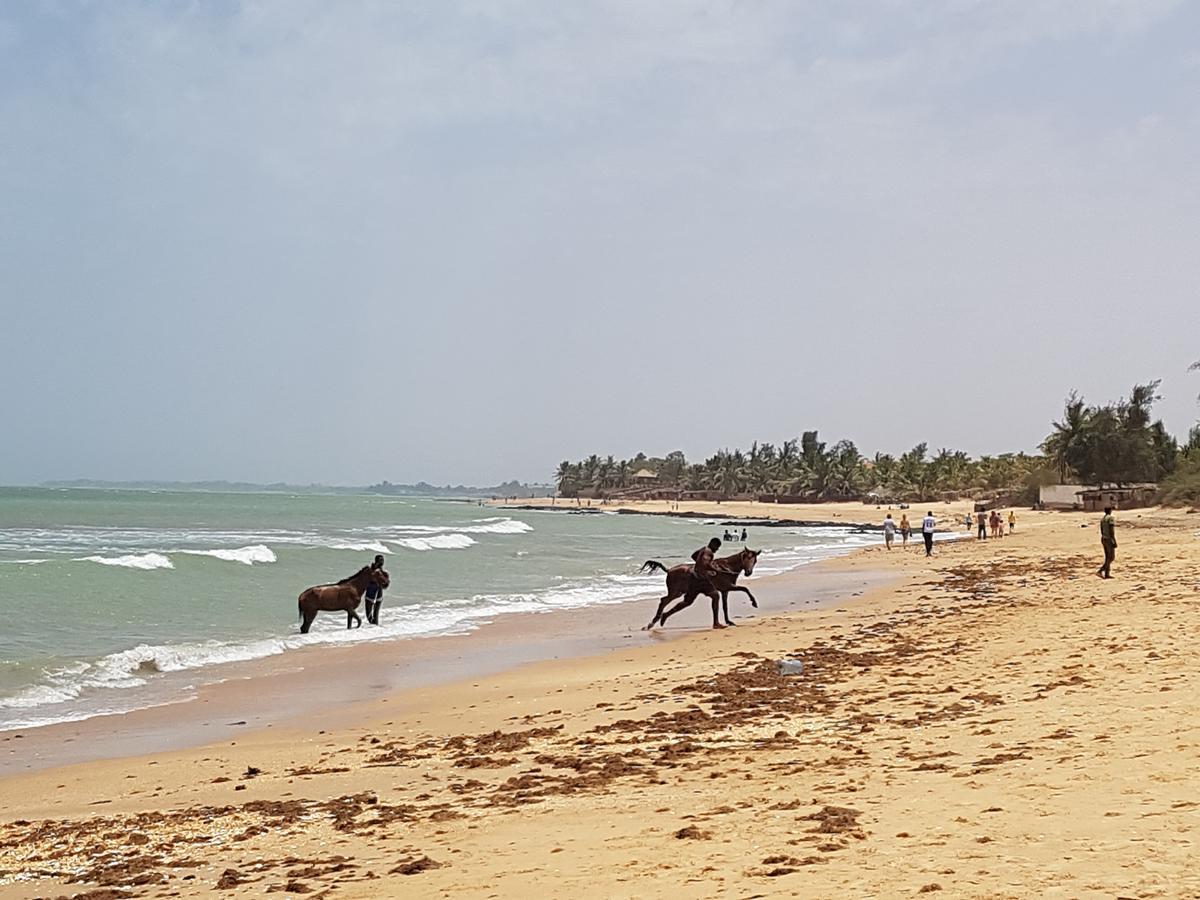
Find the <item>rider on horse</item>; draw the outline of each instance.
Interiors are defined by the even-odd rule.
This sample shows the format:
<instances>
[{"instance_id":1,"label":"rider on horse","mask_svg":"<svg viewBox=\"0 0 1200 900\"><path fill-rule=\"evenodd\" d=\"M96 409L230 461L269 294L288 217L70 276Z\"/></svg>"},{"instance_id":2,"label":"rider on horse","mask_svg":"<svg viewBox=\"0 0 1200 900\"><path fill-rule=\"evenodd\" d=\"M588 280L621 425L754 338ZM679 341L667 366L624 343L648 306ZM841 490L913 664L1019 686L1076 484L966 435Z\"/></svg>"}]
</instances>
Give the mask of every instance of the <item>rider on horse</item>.
<instances>
[{"instance_id":1,"label":"rider on horse","mask_svg":"<svg viewBox=\"0 0 1200 900\"><path fill-rule=\"evenodd\" d=\"M714 590L711 579L721 570L714 563L715 553L721 546L720 539L713 537L707 544L693 553L691 557L694 563L692 576L703 594L712 594Z\"/></svg>"}]
</instances>

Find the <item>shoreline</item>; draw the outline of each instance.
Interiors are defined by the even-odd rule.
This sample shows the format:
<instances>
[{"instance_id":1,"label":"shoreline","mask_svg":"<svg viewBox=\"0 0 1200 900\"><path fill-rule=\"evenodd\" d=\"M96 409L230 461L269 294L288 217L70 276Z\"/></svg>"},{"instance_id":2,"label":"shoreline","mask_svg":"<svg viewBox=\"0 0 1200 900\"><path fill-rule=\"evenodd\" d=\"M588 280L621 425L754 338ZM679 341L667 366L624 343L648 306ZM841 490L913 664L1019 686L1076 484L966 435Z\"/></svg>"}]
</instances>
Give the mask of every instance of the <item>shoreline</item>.
<instances>
[{"instance_id":1,"label":"shoreline","mask_svg":"<svg viewBox=\"0 0 1200 900\"><path fill-rule=\"evenodd\" d=\"M197 686L187 685L198 671L165 673L191 695L117 713L102 713L78 720L0 730L0 784L11 776L62 766L193 748L274 728L288 729L317 715L341 725L361 714L363 706L386 701L397 693L493 675L545 660L591 657L629 647L647 646L707 630L708 604L702 597L667 628L641 632L656 603L652 598L633 598L621 602L539 612L501 613L462 633L385 638L347 646L319 645L246 661L219 664L222 679ZM833 564L859 551L852 551L783 572L745 581L761 600L757 616L740 594L731 595L730 615L746 624L771 612L772 600L802 587L810 593L807 610L853 599L873 578L848 575Z\"/></svg>"},{"instance_id":2,"label":"shoreline","mask_svg":"<svg viewBox=\"0 0 1200 900\"><path fill-rule=\"evenodd\" d=\"M410 689L346 711L346 719L315 717L190 749L49 769L5 778L0 826L0 898L15 900L97 891L96 896L259 896L267 892L334 894L351 900L389 896L546 896L682 898L792 894L803 896L1172 896L1200 891L1191 836L1200 810L1190 790L1200 766L1200 728L1195 693L1200 657L1193 633L1200 549L1194 515L1142 509L1119 515L1122 549L1111 581L1094 577L1099 555L1094 514L1025 514L1013 539L943 542L932 557L874 547L822 564L851 578L872 572L889 581L851 601L787 615L785 602L806 599L790 587L750 626L713 633L707 627L593 656L543 660L487 676ZM773 659L801 659L800 676L778 675Z\"/></svg>"},{"instance_id":3,"label":"shoreline","mask_svg":"<svg viewBox=\"0 0 1200 900\"><path fill-rule=\"evenodd\" d=\"M796 504L761 503L755 500L704 501L616 500L601 505L600 501L585 501L591 505L574 505L571 500L556 498L532 498L522 503L500 500L488 501L487 506L502 511L533 511L585 515L639 515L695 520L715 519L723 525L765 527L850 528L865 532L883 532L882 520L890 511L897 520L902 513L909 512L915 529L920 526L921 509L933 512L942 524L938 533L959 531L965 513L973 512L974 504L971 500L944 501L925 505L872 504L859 501L842 501Z\"/></svg>"}]
</instances>

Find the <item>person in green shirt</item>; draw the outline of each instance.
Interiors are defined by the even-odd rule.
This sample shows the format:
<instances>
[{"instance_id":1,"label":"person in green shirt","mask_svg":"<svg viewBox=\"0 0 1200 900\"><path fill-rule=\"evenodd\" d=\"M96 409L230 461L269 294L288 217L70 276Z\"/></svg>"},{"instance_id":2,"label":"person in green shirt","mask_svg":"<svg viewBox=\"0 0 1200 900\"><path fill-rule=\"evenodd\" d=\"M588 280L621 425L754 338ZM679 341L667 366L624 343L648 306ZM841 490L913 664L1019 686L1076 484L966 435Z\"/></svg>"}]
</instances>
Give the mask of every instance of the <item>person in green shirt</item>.
<instances>
[{"instance_id":1,"label":"person in green shirt","mask_svg":"<svg viewBox=\"0 0 1200 900\"><path fill-rule=\"evenodd\" d=\"M1107 506L1104 510L1105 514L1099 523L1101 542L1104 554L1104 562L1096 574L1103 578L1110 578L1110 567L1115 557L1115 552L1117 545L1115 537L1115 525L1112 515L1112 508Z\"/></svg>"}]
</instances>

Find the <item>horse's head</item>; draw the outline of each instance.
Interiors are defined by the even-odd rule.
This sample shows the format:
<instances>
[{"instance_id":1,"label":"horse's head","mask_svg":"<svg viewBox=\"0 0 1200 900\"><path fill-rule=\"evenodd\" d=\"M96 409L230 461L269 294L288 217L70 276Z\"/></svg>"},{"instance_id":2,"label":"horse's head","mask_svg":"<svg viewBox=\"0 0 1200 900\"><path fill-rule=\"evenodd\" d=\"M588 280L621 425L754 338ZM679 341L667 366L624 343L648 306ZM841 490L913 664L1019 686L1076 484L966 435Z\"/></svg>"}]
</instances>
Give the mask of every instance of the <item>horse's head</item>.
<instances>
[{"instance_id":1,"label":"horse's head","mask_svg":"<svg viewBox=\"0 0 1200 900\"><path fill-rule=\"evenodd\" d=\"M745 548L740 552L742 572L747 576L751 575L761 552Z\"/></svg>"},{"instance_id":2,"label":"horse's head","mask_svg":"<svg viewBox=\"0 0 1200 900\"><path fill-rule=\"evenodd\" d=\"M386 571L381 568L373 568L369 570L371 583L381 588L385 589L390 586L390 579Z\"/></svg>"}]
</instances>

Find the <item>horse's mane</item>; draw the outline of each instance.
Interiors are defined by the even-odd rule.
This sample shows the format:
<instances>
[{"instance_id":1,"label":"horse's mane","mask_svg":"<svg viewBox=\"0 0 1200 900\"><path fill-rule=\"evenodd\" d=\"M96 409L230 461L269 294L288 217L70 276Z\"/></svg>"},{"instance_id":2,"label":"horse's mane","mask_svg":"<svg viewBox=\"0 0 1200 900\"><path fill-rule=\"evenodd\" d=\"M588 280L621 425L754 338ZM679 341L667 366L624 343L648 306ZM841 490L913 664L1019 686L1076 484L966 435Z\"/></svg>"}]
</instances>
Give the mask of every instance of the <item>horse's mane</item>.
<instances>
[{"instance_id":1,"label":"horse's mane","mask_svg":"<svg viewBox=\"0 0 1200 900\"><path fill-rule=\"evenodd\" d=\"M338 581L337 584L346 584L366 573L370 571L370 566L364 566L354 574Z\"/></svg>"}]
</instances>

